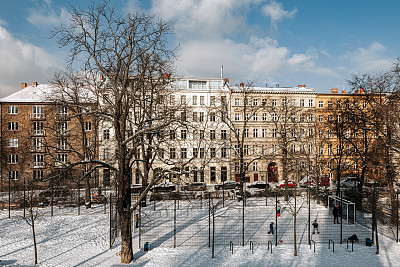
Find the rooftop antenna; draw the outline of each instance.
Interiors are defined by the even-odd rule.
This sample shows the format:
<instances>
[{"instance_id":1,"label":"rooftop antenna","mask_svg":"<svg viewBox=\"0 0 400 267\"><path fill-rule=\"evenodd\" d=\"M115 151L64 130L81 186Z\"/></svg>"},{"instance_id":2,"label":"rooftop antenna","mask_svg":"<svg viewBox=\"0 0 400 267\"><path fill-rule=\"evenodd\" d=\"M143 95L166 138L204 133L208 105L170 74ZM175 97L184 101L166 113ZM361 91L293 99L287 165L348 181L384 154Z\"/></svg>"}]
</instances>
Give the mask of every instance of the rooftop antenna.
<instances>
[{"instance_id":1,"label":"rooftop antenna","mask_svg":"<svg viewBox=\"0 0 400 267\"><path fill-rule=\"evenodd\" d=\"M223 78L223 65L221 65L221 78Z\"/></svg>"}]
</instances>

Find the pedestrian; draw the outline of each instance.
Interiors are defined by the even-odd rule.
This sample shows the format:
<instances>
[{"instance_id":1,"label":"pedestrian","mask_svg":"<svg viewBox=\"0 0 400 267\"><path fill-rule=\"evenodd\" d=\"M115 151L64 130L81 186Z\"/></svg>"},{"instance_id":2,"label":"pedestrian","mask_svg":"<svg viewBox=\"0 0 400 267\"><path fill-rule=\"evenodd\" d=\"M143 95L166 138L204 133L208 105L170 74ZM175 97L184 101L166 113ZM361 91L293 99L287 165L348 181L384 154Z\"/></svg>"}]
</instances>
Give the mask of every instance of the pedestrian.
<instances>
[{"instance_id":1,"label":"pedestrian","mask_svg":"<svg viewBox=\"0 0 400 267\"><path fill-rule=\"evenodd\" d=\"M135 228L138 228L139 226L139 217L137 213L135 215Z\"/></svg>"},{"instance_id":2,"label":"pedestrian","mask_svg":"<svg viewBox=\"0 0 400 267\"><path fill-rule=\"evenodd\" d=\"M269 230L268 234L274 234L274 222L271 222L269 228L270 226L270 232Z\"/></svg>"},{"instance_id":3,"label":"pedestrian","mask_svg":"<svg viewBox=\"0 0 400 267\"><path fill-rule=\"evenodd\" d=\"M316 234L315 233L316 230L318 235L319 233L317 220L314 220L313 225L312 223L313 227L313 231L312 234Z\"/></svg>"},{"instance_id":4,"label":"pedestrian","mask_svg":"<svg viewBox=\"0 0 400 267\"><path fill-rule=\"evenodd\" d=\"M278 200L277 205L277 217L280 217L281 213L281 205L280 200Z\"/></svg>"},{"instance_id":5,"label":"pedestrian","mask_svg":"<svg viewBox=\"0 0 400 267\"><path fill-rule=\"evenodd\" d=\"M336 205L334 208L332 213L334 217L334 224L337 224L335 223L339 224L339 220L340 212L339 206Z\"/></svg>"}]
</instances>

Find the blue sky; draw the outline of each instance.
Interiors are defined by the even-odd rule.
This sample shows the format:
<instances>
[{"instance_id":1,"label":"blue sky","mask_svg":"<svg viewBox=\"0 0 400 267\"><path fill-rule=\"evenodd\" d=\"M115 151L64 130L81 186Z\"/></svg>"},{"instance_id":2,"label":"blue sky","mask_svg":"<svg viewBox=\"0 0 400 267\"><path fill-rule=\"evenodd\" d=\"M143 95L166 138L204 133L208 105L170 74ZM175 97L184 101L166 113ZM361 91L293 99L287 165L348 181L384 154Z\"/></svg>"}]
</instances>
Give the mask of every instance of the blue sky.
<instances>
[{"instance_id":1,"label":"blue sky","mask_svg":"<svg viewBox=\"0 0 400 267\"><path fill-rule=\"evenodd\" d=\"M260 86L268 85L295 86L302 83L314 88L319 92L329 92L330 88L348 89L346 80L351 78L351 74L380 72L390 68L390 61L400 56L400 35L398 34L400 2L395 0L332 1L310 0L175 0L110 0L121 14L143 9L147 12L156 14L165 19L172 19L175 24L175 37L169 41L171 46L180 45L179 57L177 61L177 76L220 77L220 66L224 64L224 76L230 78L231 84L247 81L253 81ZM20 0L10 1L2 0L0 11L0 98L19 89L21 82L31 83L35 81L46 83L52 78L54 71L64 69L67 50L58 48L55 39L50 39L50 30L62 23L68 23L68 4L84 6L88 5L89 0Z\"/></svg>"}]
</instances>

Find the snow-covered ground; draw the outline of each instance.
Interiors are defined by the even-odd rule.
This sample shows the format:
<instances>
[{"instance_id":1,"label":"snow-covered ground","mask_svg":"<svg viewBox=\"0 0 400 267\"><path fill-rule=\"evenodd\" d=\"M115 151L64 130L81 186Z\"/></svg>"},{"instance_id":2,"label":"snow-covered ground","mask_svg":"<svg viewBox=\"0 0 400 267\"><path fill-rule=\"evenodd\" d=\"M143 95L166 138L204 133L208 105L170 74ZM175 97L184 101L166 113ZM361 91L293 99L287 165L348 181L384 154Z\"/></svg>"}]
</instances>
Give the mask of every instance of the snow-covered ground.
<instances>
[{"instance_id":1,"label":"snow-covered ground","mask_svg":"<svg viewBox=\"0 0 400 267\"><path fill-rule=\"evenodd\" d=\"M351 252L351 245L347 250L345 242L341 245L335 242L335 252L328 248L328 244L318 240L319 236L315 236L315 251L308 246L305 238L298 247L298 256L293 256L295 245L284 242L273 247L272 254L262 242L254 241L254 254L250 249L248 241L243 247L239 242L234 242L234 249L232 254L229 245L220 245L215 247L215 258L211 259L211 249L207 245L201 246L179 246L175 249L170 247L171 241L166 246L162 244L148 252L138 249L138 232L135 228L134 239L134 254L135 260L129 266L338 266L343 265L356 267L361 266L400 266L400 245L393 240L380 235L380 254L376 255L376 246L367 247L364 240L360 238L360 243L354 245L354 252ZM39 266L127 266L120 263L120 259L117 255L120 249L120 243L119 239L110 251L109 246L109 206L104 214L104 205L99 205L90 210L81 209L79 217L77 208L61 208L55 207L53 218L48 207L40 209L40 215L35 222L38 247ZM6 210L0 210L0 266L31 266L34 262L33 246L31 228L22 217L22 211L12 211L10 220ZM164 225L162 220L166 220L172 215L161 212L174 204L171 200L163 203L157 203L156 212L159 216L158 233L164 234L171 231L170 225ZM208 236L208 210L203 208L203 212L199 211L194 215L202 217L196 223L204 222L207 227L206 231ZM337 225L332 225L331 218L327 217L330 221L319 220L321 236L325 236L321 232ZM313 214L329 214L325 207L313 203ZM366 230L362 226L352 225L352 232L362 233ZM232 224L223 223L224 227L220 224L215 226L221 227L217 231L228 231ZM272 217L260 223L262 231L268 227ZM142 235L142 244L146 237L154 237L148 228ZM290 222L290 213L282 213L281 224L286 220ZM266 207L254 207L254 214L259 213L261 208L274 210L272 206ZM186 210L191 205L181 201L179 209ZM233 209L234 205L227 205L227 209ZM147 208L149 215L152 205ZM303 225L302 231L308 228ZM281 231L282 237L285 232Z\"/></svg>"}]
</instances>

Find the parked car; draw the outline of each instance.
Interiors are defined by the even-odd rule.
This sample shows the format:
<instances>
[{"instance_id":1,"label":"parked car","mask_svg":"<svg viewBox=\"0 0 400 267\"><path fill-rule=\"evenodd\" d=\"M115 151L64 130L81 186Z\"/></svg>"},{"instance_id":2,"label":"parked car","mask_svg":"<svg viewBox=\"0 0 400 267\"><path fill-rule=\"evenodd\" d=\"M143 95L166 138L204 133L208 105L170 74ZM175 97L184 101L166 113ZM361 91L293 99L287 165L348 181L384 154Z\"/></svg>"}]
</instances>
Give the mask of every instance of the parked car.
<instances>
[{"instance_id":1,"label":"parked car","mask_svg":"<svg viewBox=\"0 0 400 267\"><path fill-rule=\"evenodd\" d=\"M316 185L315 177L313 176L305 176L304 179L303 177L299 183L299 186L302 187L312 186Z\"/></svg>"},{"instance_id":2,"label":"parked car","mask_svg":"<svg viewBox=\"0 0 400 267\"><path fill-rule=\"evenodd\" d=\"M232 181L224 181L226 182L215 185L215 189L217 190L228 189L239 189L240 185L240 183Z\"/></svg>"},{"instance_id":3,"label":"parked car","mask_svg":"<svg viewBox=\"0 0 400 267\"><path fill-rule=\"evenodd\" d=\"M277 188L281 188L279 189L285 188L285 182L284 180L282 181L277 184ZM291 181L288 181L288 188L294 188L295 186L295 182Z\"/></svg>"},{"instance_id":4,"label":"parked car","mask_svg":"<svg viewBox=\"0 0 400 267\"><path fill-rule=\"evenodd\" d=\"M256 182L248 183L246 184L247 188L261 189L270 188L270 184L266 183L266 181L254 181Z\"/></svg>"},{"instance_id":5,"label":"parked car","mask_svg":"<svg viewBox=\"0 0 400 267\"><path fill-rule=\"evenodd\" d=\"M340 182L340 187L343 188L351 188L357 186L359 182L359 179L356 177L347 177L343 179Z\"/></svg>"},{"instance_id":6,"label":"parked car","mask_svg":"<svg viewBox=\"0 0 400 267\"><path fill-rule=\"evenodd\" d=\"M151 190L153 193L162 192L168 192L175 191L176 189L176 185L170 182L167 182L163 183L156 185L151 188Z\"/></svg>"},{"instance_id":7,"label":"parked car","mask_svg":"<svg viewBox=\"0 0 400 267\"><path fill-rule=\"evenodd\" d=\"M187 191L206 191L207 187L205 183L203 182L196 182L189 184L185 186L184 185L184 190Z\"/></svg>"}]
</instances>

